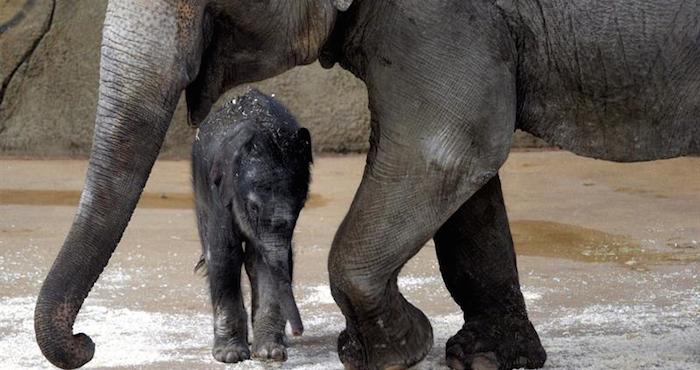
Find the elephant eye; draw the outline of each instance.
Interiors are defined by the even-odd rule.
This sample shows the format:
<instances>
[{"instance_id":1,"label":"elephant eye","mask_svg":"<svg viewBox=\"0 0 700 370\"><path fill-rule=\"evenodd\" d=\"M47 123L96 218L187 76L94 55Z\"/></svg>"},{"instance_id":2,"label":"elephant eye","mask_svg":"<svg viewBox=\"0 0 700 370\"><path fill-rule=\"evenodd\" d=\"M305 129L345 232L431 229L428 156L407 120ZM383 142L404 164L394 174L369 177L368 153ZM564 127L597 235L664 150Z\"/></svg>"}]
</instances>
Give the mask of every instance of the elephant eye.
<instances>
[{"instance_id":1,"label":"elephant eye","mask_svg":"<svg viewBox=\"0 0 700 370\"><path fill-rule=\"evenodd\" d=\"M256 219L258 218L260 208L258 204L255 202L248 202L248 208L249 214L251 218Z\"/></svg>"},{"instance_id":2,"label":"elephant eye","mask_svg":"<svg viewBox=\"0 0 700 370\"><path fill-rule=\"evenodd\" d=\"M246 205L249 216L253 223L257 224L261 215L261 209L262 207L260 198L253 192L249 192L247 196L247 200Z\"/></svg>"}]
</instances>

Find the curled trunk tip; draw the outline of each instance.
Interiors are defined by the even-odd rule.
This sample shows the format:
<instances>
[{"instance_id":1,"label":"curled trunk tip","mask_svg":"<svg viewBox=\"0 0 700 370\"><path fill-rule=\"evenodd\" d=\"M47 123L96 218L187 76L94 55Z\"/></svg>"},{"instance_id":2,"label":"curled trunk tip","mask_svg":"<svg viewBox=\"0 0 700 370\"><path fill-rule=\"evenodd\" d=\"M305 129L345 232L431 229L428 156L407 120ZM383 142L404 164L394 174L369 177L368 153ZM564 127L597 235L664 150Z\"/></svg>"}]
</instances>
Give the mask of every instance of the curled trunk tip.
<instances>
[{"instance_id":1,"label":"curled trunk tip","mask_svg":"<svg viewBox=\"0 0 700 370\"><path fill-rule=\"evenodd\" d=\"M72 335L72 327L78 310L67 303L56 303L48 302L40 295L35 312L35 330L37 342L44 356L54 365L63 369L73 369L81 367L93 358L95 346L90 337L83 333Z\"/></svg>"}]
</instances>

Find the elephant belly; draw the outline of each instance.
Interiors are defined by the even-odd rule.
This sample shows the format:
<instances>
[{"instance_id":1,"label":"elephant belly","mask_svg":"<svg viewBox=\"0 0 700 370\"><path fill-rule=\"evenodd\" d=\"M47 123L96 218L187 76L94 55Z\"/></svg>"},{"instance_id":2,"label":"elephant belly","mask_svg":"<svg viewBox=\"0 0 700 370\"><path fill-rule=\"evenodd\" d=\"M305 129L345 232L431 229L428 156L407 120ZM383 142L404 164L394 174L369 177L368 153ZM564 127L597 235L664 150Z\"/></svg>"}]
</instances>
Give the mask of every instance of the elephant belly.
<instances>
[{"instance_id":1,"label":"elephant belly","mask_svg":"<svg viewBox=\"0 0 700 370\"><path fill-rule=\"evenodd\" d=\"M506 13L518 40L518 127L563 148L585 156L616 161L639 161L673 157L700 152L700 3L671 0L655 1L611 0L536 0L513 2Z\"/></svg>"}]
</instances>

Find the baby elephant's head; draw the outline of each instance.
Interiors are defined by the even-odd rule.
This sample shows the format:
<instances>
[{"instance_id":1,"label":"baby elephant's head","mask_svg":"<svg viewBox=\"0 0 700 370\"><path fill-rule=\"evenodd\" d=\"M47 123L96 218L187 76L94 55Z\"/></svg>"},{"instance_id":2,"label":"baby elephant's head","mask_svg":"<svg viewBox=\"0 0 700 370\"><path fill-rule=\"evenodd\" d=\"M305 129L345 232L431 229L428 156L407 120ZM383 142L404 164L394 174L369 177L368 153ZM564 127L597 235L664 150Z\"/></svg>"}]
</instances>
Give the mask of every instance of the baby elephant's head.
<instances>
[{"instance_id":1,"label":"baby elephant's head","mask_svg":"<svg viewBox=\"0 0 700 370\"><path fill-rule=\"evenodd\" d=\"M307 198L310 177L311 149L309 132L304 128L299 128L293 135L285 139L285 146L280 145L266 132L257 132L241 150L245 151L236 170L237 185L235 189L239 196L239 203L235 213L246 220L237 220L245 225L244 233L251 243L258 243L272 261L278 254L291 257L288 251L291 247L292 235L300 212Z\"/></svg>"}]
</instances>

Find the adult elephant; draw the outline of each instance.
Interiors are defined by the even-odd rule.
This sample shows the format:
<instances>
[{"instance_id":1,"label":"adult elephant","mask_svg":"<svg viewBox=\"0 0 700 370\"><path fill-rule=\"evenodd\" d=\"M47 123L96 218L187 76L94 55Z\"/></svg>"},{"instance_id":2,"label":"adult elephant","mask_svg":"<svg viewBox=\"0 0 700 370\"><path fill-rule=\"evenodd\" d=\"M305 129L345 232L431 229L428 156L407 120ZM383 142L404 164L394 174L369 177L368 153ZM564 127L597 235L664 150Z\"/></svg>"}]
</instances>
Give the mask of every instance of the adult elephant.
<instances>
[{"instance_id":1,"label":"adult elephant","mask_svg":"<svg viewBox=\"0 0 700 370\"><path fill-rule=\"evenodd\" d=\"M90 360L95 346L85 334L72 335L72 326L81 304L108 261L127 224L159 150L180 93L185 89L192 122L199 123L222 92L232 86L273 76L293 67L319 59L325 67L338 62L367 84L372 121L371 147L362 183L331 247L329 270L333 296L346 317L347 329L340 334L338 348L341 361L350 369L405 368L423 359L433 343L429 320L399 293L396 282L399 270L429 238L434 238L441 271L450 293L464 311L465 325L447 343L447 363L454 368L490 368L541 367L546 356L527 314L519 285L513 248L497 173L507 156L516 126L579 154L615 161L653 160L700 152L700 3L677 0L587 0L574 2L555 0L305 0L293 1L271 0L110 0L103 33L100 91L94 141L87 178L76 219L39 295L35 320L36 337L45 356L58 367L75 368Z\"/></svg>"}]
</instances>

